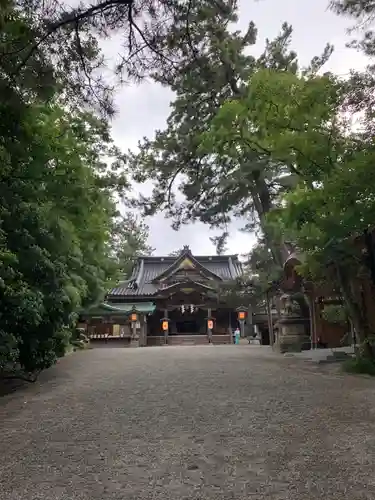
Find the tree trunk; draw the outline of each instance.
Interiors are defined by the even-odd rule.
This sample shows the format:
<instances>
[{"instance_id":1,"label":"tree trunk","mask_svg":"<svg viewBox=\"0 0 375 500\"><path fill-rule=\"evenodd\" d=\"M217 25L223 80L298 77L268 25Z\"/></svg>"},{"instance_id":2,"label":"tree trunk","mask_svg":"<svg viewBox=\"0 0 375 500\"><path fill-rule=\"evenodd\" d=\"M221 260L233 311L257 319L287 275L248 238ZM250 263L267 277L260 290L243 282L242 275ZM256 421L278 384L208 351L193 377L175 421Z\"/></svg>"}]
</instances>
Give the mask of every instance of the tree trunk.
<instances>
[{"instance_id":1,"label":"tree trunk","mask_svg":"<svg viewBox=\"0 0 375 500\"><path fill-rule=\"evenodd\" d=\"M364 236L365 246L367 251L368 257L366 261L366 265L370 272L372 283L375 287L375 256L373 238L372 230L370 233L367 229L363 232Z\"/></svg>"},{"instance_id":2,"label":"tree trunk","mask_svg":"<svg viewBox=\"0 0 375 500\"><path fill-rule=\"evenodd\" d=\"M282 268L286 258L284 246L283 244L277 245L275 242L273 237L269 233L266 223L266 215L271 211L272 207L269 190L265 181L259 176L254 176L254 187L251 191L251 195L253 200L254 206L259 218L260 225L267 245L271 252L272 257L276 265Z\"/></svg>"},{"instance_id":3,"label":"tree trunk","mask_svg":"<svg viewBox=\"0 0 375 500\"><path fill-rule=\"evenodd\" d=\"M358 302L353 291L354 285L346 269L343 268L341 264L336 264L336 270L338 279L345 305L347 309L349 317L352 323L356 333L356 335L364 349L364 354L366 357L373 358L372 348L368 341L368 338L370 333L368 323Z\"/></svg>"}]
</instances>

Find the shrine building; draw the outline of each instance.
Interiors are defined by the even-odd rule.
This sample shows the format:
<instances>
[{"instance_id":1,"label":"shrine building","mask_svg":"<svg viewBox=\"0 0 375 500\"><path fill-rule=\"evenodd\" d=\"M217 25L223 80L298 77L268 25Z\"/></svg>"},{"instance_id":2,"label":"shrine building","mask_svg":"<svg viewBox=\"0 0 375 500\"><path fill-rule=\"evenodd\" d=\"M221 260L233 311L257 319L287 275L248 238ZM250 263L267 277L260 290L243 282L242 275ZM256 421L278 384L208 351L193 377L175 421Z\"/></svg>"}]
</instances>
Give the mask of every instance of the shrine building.
<instances>
[{"instance_id":1,"label":"shrine building","mask_svg":"<svg viewBox=\"0 0 375 500\"><path fill-rule=\"evenodd\" d=\"M148 346L190 344L230 344L233 340L232 332L239 326L239 318L244 318L246 313L228 305L221 291L223 287L235 282L242 274L242 267L237 255L209 256L194 256L187 245L178 257L164 256L151 256L138 258L130 278L109 291L103 303L82 313L80 319L80 327L84 328L92 341L100 339L122 345Z\"/></svg>"}]
</instances>

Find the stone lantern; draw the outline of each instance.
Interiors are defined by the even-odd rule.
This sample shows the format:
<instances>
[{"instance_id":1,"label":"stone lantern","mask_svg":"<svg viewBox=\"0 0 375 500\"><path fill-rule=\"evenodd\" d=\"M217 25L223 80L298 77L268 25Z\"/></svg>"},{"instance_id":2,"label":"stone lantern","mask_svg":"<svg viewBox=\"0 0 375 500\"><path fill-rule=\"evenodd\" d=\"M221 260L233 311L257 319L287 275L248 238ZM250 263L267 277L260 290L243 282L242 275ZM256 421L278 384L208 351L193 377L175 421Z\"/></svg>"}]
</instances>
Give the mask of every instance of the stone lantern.
<instances>
[{"instance_id":1,"label":"stone lantern","mask_svg":"<svg viewBox=\"0 0 375 500\"><path fill-rule=\"evenodd\" d=\"M277 340L274 347L280 352L298 352L310 348L310 340L309 331L310 319L303 314L299 302L305 299L301 293L297 294L285 294L281 296L280 301L281 310L280 311L280 317L277 323L278 333Z\"/></svg>"}]
</instances>

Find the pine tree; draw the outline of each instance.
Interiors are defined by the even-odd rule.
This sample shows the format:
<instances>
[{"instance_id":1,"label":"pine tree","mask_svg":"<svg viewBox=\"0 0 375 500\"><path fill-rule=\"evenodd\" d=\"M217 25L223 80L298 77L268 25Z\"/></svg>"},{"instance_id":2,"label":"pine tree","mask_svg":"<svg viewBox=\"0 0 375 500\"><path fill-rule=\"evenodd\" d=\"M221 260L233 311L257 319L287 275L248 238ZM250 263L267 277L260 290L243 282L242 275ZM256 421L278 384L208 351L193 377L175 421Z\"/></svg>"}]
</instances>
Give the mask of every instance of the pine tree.
<instances>
[{"instance_id":1,"label":"pine tree","mask_svg":"<svg viewBox=\"0 0 375 500\"><path fill-rule=\"evenodd\" d=\"M213 3L207 0L194 5L191 11L191 20L187 36L185 17L183 13L175 19L173 28L160 45L170 50L178 64L172 68L161 67L156 69L153 76L156 81L169 86L176 93L166 130L157 132L154 140L144 139L140 146L140 152L129 156L129 172L133 173L135 181L142 182L151 179L154 183L153 195L148 198L142 198L139 204L148 216L161 209L171 217L175 228L188 221L197 219L214 227L224 227L232 218L243 217L251 219L265 231L265 215L271 210L279 189L274 179L286 170L282 165L271 162L267 152L252 151L248 149L242 154L239 144L237 159L233 160L233 155L221 154L202 148L202 137L207 131L221 106L232 99L240 98L246 91L247 83L257 69L263 67L294 72L298 69L296 53L290 49L292 28L284 23L280 34L275 40L267 42L263 53L258 59L251 55L251 49L256 41L256 28L251 22L245 33L230 30L237 17L237 5L235 1L227 2L221 1ZM275 262L281 263L283 259L282 253L268 238ZM327 48L322 58L315 58L311 66L316 70L329 56L331 48ZM176 184L184 198L181 203L176 196Z\"/></svg>"},{"instance_id":2,"label":"pine tree","mask_svg":"<svg viewBox=\"0 0 375 500\"><path fill-rule=\"evenodd\" d=\"M369 56L375 56L375 34L372 28L373 28L375 8L375 2L372 0L331 0L330 5L331 9L339 15L349 17L353 19L357 23L354 27L363 33L362 39L358 40L353 40L350 44L351 47L355 47L359 49Z\"/></svg>"}]
</instances>

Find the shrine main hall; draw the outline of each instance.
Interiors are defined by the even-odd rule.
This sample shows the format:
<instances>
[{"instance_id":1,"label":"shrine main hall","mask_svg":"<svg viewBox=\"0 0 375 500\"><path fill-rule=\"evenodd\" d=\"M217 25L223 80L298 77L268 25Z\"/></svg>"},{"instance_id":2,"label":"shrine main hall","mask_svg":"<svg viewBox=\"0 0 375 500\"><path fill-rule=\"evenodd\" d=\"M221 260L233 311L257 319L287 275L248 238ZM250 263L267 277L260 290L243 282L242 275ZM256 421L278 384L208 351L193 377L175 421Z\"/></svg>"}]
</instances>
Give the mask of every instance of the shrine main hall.
<instances>
[{"instance_id":1,"label":"shrine main hall","mask_svg":"<svg viewBox=\"0 0 375 500\"><path fill-rule=\"evenodd\" d=\"M186 245L179 256L150 256L138 258L129 280L120 283L107 294L104 302L81 313L79 326L85 329L91 340L103 339L107 342L119 343L123 345L145 346L191 344L226 344L232 342L233 332L239 325L239 315L244 319L246 312L240 312L226 303L225 296L221 292L224 287L236 282L243 272L242 267L237 255L209 256L194 256Z\"/></svg>"}]
</instances>

